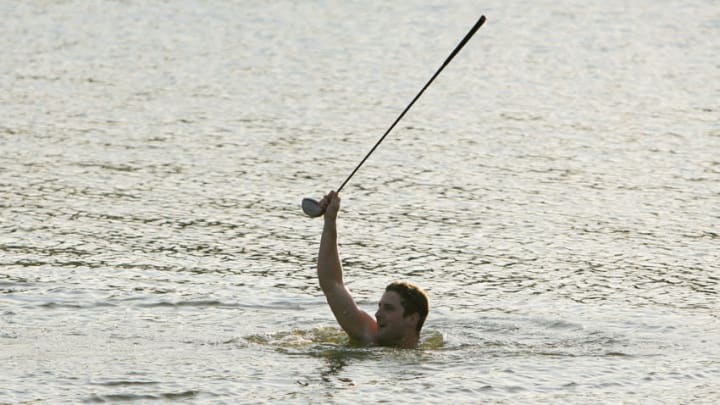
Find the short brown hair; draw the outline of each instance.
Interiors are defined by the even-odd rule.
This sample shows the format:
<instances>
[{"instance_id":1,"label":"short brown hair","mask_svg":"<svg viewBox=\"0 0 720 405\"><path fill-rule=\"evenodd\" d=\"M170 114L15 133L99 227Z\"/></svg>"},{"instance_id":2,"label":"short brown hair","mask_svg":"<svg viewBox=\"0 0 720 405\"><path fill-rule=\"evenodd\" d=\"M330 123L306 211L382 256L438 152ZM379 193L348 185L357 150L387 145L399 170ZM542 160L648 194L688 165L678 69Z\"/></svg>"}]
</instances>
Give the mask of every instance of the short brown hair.
<instances>
[{"instance_id":1,"label":"short brown hair","mask_svg":"<svg viewBox=\"0 0 720 405\"><path fill-rule=\"evenodd\" d=\"M411 283L403 281L396 281L389 284L386 288L385 292L393 291L399 294L401 298L401 303L404 309L403 316L405 317L415 313L419 313L419 320L416 329L419 334L429 311L429 307L427 295L421 288Z\"/></svg>"}]
</instances>

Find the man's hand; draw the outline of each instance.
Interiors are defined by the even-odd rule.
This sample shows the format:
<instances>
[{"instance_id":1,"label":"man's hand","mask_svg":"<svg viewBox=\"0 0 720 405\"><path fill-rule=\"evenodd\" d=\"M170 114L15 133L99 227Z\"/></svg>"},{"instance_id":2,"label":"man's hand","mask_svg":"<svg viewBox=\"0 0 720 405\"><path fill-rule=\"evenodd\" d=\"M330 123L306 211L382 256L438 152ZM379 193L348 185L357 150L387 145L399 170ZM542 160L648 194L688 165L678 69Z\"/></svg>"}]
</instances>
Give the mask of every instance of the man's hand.
<instances>
[{"instance_id":1,"label":"man's hand","mask_svg":"<svg viewBox=\"0 0 720 405\"><path fill-rule=\"evenodd\" d=\"M319 203L320 206L324 212L324 216L325 220L335 220L340 207L340 197L335 191L331 191L323 197Z\"/></svg>"}]
</instances>

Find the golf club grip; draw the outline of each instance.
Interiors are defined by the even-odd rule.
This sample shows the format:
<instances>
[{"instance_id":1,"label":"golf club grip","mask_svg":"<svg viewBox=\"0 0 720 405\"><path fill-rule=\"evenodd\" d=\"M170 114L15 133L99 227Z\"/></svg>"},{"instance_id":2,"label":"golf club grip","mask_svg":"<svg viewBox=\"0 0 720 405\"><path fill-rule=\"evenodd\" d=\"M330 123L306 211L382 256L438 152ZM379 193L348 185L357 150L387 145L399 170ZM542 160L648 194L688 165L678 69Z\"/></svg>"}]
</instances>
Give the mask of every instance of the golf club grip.
<instances>
[{"instance_id":1,"label":"golf club grip","mask_svg":"<svg viewBox=\"0 0 720 405\"><path fill-rule=\"evenodd\" d=\"M483 14L475 24L466 35L460 42L446 60L440 70L452 60L455 56L465 45L472 37L481 26L485 23L486 18Z\"/></svg>"},{"instance_id":2,"label":"golf club grip","mask_svg":"<svg viewBox=\"0 0 720 405\"><path fill-rule=\"evenodd\" d=\"M346 179L337 190L338 194L358 170L386 137L420 97L435 79L470 39L475 33L484 23L486 19L483 14L455 48L444 62L424 86L402 112L388 129Z\"/></svg>"}]
</instances>

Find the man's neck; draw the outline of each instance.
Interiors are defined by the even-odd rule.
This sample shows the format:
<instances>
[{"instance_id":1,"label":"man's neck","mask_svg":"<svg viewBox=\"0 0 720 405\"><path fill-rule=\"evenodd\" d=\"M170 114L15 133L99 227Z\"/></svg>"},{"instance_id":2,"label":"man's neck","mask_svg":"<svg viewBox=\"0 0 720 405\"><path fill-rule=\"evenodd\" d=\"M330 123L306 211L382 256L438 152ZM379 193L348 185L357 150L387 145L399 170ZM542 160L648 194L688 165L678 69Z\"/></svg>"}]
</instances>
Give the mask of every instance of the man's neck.
<instances>
[{"instance_id":1,"label":"man's neck","mask_svg":"<svg viewBox=\"0 0 720 405\"><path fill-rule=\"evenodd\" d=\"M412 349L417 347L419 340L419 336L416 334L407 334L401 341L398 345L398 347Z\"/></svg>"}]
</instances>

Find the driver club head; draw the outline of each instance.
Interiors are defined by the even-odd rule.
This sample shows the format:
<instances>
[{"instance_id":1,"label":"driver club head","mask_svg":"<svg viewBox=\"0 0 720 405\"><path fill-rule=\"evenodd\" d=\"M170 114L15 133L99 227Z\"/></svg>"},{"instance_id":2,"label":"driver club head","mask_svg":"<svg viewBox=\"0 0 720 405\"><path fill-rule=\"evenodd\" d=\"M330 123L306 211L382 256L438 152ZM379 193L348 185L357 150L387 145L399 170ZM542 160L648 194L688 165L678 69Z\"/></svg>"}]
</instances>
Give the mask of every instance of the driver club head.
<instances>
[{"instance_id":1,"label":"driver club head","mask_svg":"<svg viewBox=\"0 0 720 405\"><path fill-rule=\"evenodd\" d=\"M323 210L317 201L313 199L309 198L304 198L302 201L302 209L305 214L310 217L313 218L321 216L323 214Z\"/></svg>"}]
</instances>

